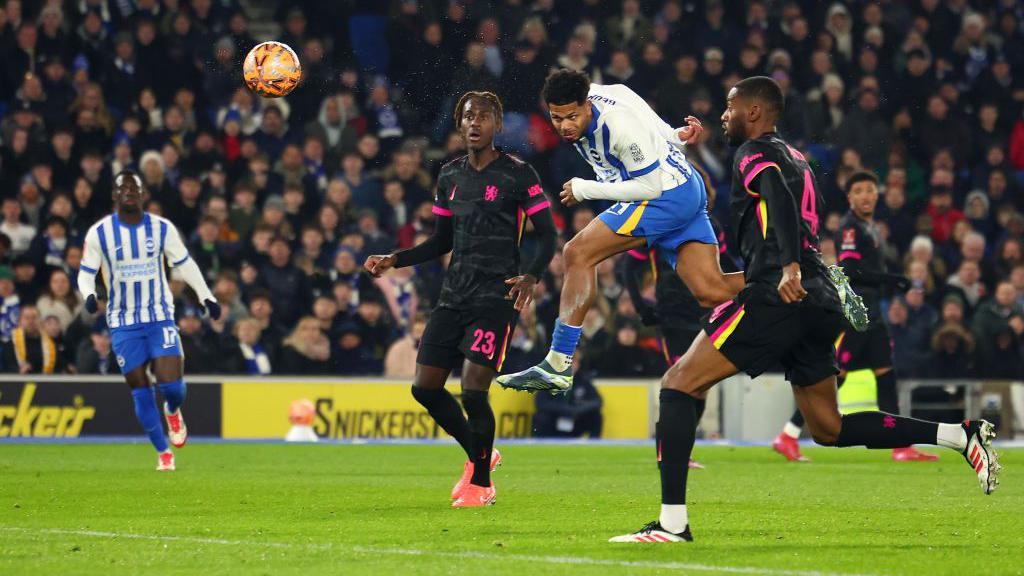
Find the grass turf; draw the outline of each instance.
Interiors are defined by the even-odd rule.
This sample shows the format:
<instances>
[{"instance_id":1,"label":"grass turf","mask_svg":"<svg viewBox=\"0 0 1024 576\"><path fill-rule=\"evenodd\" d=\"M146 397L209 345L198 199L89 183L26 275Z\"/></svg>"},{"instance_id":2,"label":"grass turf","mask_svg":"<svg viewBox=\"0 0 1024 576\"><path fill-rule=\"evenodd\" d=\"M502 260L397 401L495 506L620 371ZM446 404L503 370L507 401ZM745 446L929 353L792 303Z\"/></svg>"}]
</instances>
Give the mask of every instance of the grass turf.
<instances>
[{"instance_id":1,"label":"grass turf","mask_svg":"<svg viewBox=\"0 0 1024 576\"><path fill-rule=\"evenodd\" d=\"M697 447L696 455L709 469L690 472L689 506L696 542L683 545L610 545L606 538L636 529L657 516L660 492L652 447L544 445L516 445L504 447L505 464L495 474L499 503L484 510L449 510L448 492L463 466L456 446L195 444L178 452L178 472L155 473L155 455L147 445L0 445L0 574L404 574L609 574L702 573L803 574L811 572L878 574L1024 574L1024 490L1012 479L1024 462L1024 450L1004 450L1003 486L987 498L961 456L945 449L938 463L892 463L888 451L808 449L813 464L789 464L766 448Z\"/></svg>"}]
</instances>

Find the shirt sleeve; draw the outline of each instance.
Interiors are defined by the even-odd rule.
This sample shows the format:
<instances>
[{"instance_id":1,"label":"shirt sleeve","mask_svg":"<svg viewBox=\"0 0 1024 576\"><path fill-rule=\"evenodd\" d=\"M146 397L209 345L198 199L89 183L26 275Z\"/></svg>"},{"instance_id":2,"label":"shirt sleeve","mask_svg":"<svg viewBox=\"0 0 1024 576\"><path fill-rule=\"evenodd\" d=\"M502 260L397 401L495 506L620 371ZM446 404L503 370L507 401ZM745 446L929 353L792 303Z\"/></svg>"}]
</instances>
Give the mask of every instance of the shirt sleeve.
<instances>
[{"instance_id":1,"label":"shirt sleeve","mask_svg":"<svg viewBox=\"0 0 1024 576\"><path fill-rule=\"evenodd\" d=\"M442 168L441 174L439 174L435 192L434 203L431 211L438 217L449 218L453 215L450 206L450 199L454 196L455 190L452 186L449 186L450 182Z\"/></svg>"},{"instance_id":2,"label":"shirt sleeve","mask_svg":"<svg viewBox=\"0 0 1024 576\"><path fill-rule=\"evenodd\" d=\"M640 177L657 169L660 165L660 146L665 145L660 135L655 131L641 129L642 123L633 113L623 110L609 114L605 124L609 132L609 160L628 175L630 179Z\"/></svg>"},{"instance_id":3,"label":"shirt sleeve","mask_svg":"<svg viewBox=\"0 0 1024 576\"><path fill-rule=\"evenodd\" d=\"M172 224L168 223L168 230L164 245L164 253L167 257L171 267L178 267L189 259L189 254L182 240L177 228Z\"/></svg>"},{"instance_id":4,"label":"shirt sleeve","mask_svg":"<svg viewBox=\"0 0 1024 576\"><path fill-rule=\"evenodd\" d=\"M520 193L520 200L521 206L528 216L532 216L539 212L550 208L550 202L547 196L544 192L540 179L534 168L529 165L525 165L520 172L518 185Z\"/></svg>"},{"instance_id":5,"label":"shirt sleeve","mask_svg":"<svg viewBox=\"0 0 1024 576\"><path fill-rule=\"evenodd\" d=\"M95 226L88 230L84 241L83 254L80 266L80 270L89 274L94 275L98 272L102 263L102 256L98 230Z\"/></svg>"},{"instance_id":6,"label":"shirt sleeve","mask_svg":"<svg viewBox=\"0 0 1024 576\"><path fill-rule=\"evenodd\" d=\"M736 154L737 176L742 183L748 194L755 197L761 197L754 181L764 170L772 168L781 173L781 167L774 160L770 152L753 143L748 143L740 147Z\"/></svg>"}]
</instances>

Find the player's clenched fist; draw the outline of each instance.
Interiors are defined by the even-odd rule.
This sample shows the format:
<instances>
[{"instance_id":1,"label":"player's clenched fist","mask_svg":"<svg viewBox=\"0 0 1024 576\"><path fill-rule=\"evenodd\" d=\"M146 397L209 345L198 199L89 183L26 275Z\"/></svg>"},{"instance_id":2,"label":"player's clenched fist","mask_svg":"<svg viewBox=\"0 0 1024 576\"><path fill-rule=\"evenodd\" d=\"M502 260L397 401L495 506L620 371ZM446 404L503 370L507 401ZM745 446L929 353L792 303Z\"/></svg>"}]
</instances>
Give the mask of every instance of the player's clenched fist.
<instances>
[{"instance_id":1,"label":"player's clenched fist","mask_svg":"<svg viewBox=\"0 0 1024 576\"><path fill-rule=\"evenodd\" d=\"M578 204L578 200L574 197L572 187L572 179L563 184L563 188L560 192L560 202L567 207L572 207Z\"/></svg>"},{"instance_id":2,"label":"player's clenched fist","mask_svg":"<svg viewBox=\"0 0 1024 576\"><path fill-rule=\"evenodd\" d=\"M806 290L802 287L801 278L800 264L796 262L783 266L783 275L778 287L778 291L783 301L788 304L801 301L807 294Z\"/></svg>"},{"instance_id":3,"label":"player's clenched fist","mask_svg":"<svg viewBox=\"0 0 1024 576\"><path fill-rule=\"evenodd\" d=\"M397 258L393 253L388 255L373 255L369 256L364 264L364 269L375 278L379 278L382 274L395 265Z\"/></svg>"}]
</instances>

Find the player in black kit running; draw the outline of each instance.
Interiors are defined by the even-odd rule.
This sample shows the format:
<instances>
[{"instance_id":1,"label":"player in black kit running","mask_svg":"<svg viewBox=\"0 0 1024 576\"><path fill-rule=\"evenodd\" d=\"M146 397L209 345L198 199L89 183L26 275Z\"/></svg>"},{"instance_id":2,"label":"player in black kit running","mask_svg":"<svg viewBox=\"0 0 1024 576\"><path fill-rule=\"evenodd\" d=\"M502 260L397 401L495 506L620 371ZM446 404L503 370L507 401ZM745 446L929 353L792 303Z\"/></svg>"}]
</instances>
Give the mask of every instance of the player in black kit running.
<instances>
[{"instance_id":1,"label":"player in black kit running","mask_svg":"<svg viewBox=\"0 0 1024 576\"><path fill-rule=\"evenodd\" d=\"M484 506L495 502L495 490L489 474L501 459L494 447L495 419L487 397L490 384L501 368L519 311L531 301L537 280L550 263L556 248L556 233L548 199L532 166L495 148L493 140L502 125L502 104L497 96L489 92L468 92L458 101L454 121L468 148L468 154L445 165L439 174L433 211L437 216L435 232L428 240L412 248L392 254L369 256L363 267L376 277L388 270L419 264L453 252L436 308L432 311L420 344L412 393L444 430L458 441L468 455L463 474L451 492L454 507ZM521 269L519 246L528 217L541 246L533 261ZM452 395L444 388L449 373L462 362L462 401L468 420Z\"/></svg>"},{"instance_id":2,"label":"player in black kit running","mask_svg":"<svg viewBox=\"0 0 1024 576\"><path fill-rule=\"evenodd\" d=\"M729 93L722 121L729 142L740 146L734 159L732 202L734 237L745 265L746 286L736 298L715 308L704 320L704 329L681 359L663 377L657 440L662 490L661 516L636 532L610 539L614 542L676 542L692 540L686 507L687 464L695 438L695 398L718 382L741 371L754 377L781 363L815 442L830 446L865 446L869 448L893 448L915 444L936 444L962 451L986 494L996 489L999 464L990 443L995 429L985 421L966 421L960 425L929 422L873 411L842 415L838 412L835 377L838 372L833 343L844 326L841 299L818 252L818 228L823 208L813 174L801 153L784 142L775 131L776 120L784 109L784 95L776 82L768 77L752 77L739 82Z\"/></svg>"},{"instance_id":3,"label":"player in black kit running","mask_svg":"<svg viewBox=\"0 0 1024 576\"><path fill-rule=\"evenodd\" d=\"M843 217L835 240L837 259L857 293L863 298L868 310L869 328L860 333L847 325L836 340L836 355L840 371L839 380L840 388L848 372L869 369L873 371L876 382L878 410L889 413L899 413L898 396L892 358L892 340L881 314L882 291L888 287L903 293L909 288L909 280L902 275L887 273L881 251L880 234L873 218L879 196L877 176L873 172L859 171L848 177L845 187L850 209ZM773 443L773 448L791 461L808 461L801 453L797 441L805 421L798 409ZM892 458L897 461L931 461L939 459L936 455L919 451L912 446L893 448Z\"/></svg>"}]
</instances>

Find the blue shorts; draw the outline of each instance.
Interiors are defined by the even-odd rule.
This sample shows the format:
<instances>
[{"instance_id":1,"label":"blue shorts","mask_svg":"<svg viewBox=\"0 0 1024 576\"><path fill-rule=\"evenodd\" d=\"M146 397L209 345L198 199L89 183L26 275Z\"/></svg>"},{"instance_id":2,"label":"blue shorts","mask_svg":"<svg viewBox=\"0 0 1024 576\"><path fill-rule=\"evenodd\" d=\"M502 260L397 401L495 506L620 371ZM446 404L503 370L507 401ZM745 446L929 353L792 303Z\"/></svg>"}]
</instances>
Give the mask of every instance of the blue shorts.
<instances>
[{"instance_id":1,"label":"blue shorts","mask_svg":"<svg viewBox=\"0 0 1024 576\"><path fill-rule=\"evenodd\" d=\"M702 178L695 173L686 183L666 191L657 199L639 202L619 202L604 211L597 217L617 234L646 238L648 248L657 248L675 269L678 247L692 241L717 245L717 240L707 210L707 194Z\"/></svg>"},{"instance_id":2,"label":"blue shorts","mask_svg":"<svg viewBox=\"0 0 1024 576\"><path fill-rule=\"evenodd\" d=\"M111 341L113 350L122 373L127 373L153 359L164 356L183 356L183 353L177 327L173 321L164 321L138 324L111 329Z\"/></svg>"}]
</instances>

